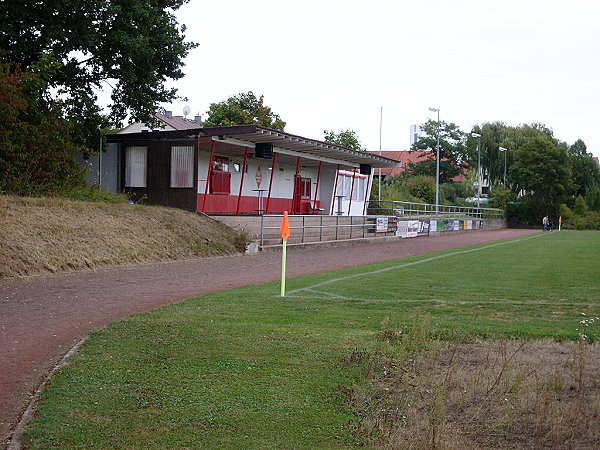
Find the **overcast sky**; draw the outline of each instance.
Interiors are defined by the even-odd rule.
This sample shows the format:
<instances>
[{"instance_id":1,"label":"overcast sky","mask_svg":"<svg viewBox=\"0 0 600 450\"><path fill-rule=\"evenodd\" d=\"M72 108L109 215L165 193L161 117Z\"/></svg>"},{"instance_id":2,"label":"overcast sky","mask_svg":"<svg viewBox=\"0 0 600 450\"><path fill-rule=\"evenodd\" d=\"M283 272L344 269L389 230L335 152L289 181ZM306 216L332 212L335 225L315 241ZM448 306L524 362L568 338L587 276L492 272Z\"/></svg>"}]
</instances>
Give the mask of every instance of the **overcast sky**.
<instances>
[{"instance_id":1,"label":"overcast sky","mask_svg":"<svg viewBox=\"0 0 600 450\"><path fill-rule=\"evenodd\" d=\"M200 44L186 59L185 78L175 84L188 101L163 106L182 116L184 106L189 104L192 116L199 112L205 118L210 103L220 102L232 95L249 91L264 96L265 103L287 123L285 131L310 138L323 140L323 130L353 129L368 150L379 150L380 108L383 108L382 150L404 150L409 148L409 126L437 117L427 107L440 107L440 119L458 124L465 131L470 131L473 125L491 121L503 121L510 125L542 123L553 129L556 137L570 144L582 138L591 152L600 157L600 2L592 0L426 0L398 1L307 0L292 2L269 0L193 0L176 12L181 23L187 24L187 38Z\"/></svg>"}]
</instances>

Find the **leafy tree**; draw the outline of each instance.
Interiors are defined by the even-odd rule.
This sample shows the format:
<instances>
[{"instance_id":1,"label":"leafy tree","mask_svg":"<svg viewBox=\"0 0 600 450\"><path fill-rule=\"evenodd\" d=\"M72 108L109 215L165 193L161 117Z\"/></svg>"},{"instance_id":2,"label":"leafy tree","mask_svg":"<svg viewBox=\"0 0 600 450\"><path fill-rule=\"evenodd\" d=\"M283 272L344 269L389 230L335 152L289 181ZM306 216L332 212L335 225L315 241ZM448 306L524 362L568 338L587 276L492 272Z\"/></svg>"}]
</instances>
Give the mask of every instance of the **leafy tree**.
<instances>
[{"instance_id":1,"label":"leafy tree","mask_svg":"<svg viewBox=\"0 0 600 450\"><path fill-rule=\"evenodd\" d=\"M324 141L328 143L359 151L366 151L366 148L363 148L361 144L358 136L355 131L349 129L345 130L341 130L338 134L333 131L325 130L324 133Z\"/></svg>"},{"instance_id":2,"label":"leafy tree","mask_svg":"<svg viewBox=\"0 0 600 450\"><path fill-rule=\"evenodd\" d=\"M492 122L474 126L472 131L481 135L480 141L469 134L467 138L467 152L470 167L477 168L477 145L480 144L481 165L486 178L491 185L503 182L505 167L508 173L513 161L513 151L528 142L535 137L541 137L557 145L560 144L554 137L551 129L542 124L524 124L516 126L510 126L502 122ZM506 148L508 153L499 152L500 147Z\"/></svg>"},{"instance_id":3,"label":"leafy tree","mask_svg":"<svg viewBox=\"0 0 600 450\"><path fill-rule=\"evenodd\" d=\"M83 183L83 174L72 153L77 147L71 138L71 124L62 118L54 111L38 111L28 114L28 94L35 96L36 91L35 86L44 86L33 74L25 78L17 71L10 71L7 65L0 65L0 192L21 195L35 195L66 192Z\"/></svg>"},{"instance_id":4,"label":"leafy tree","mask_svg":"<svg viewBox=\"0 0 600 450\"><path fill-rule=\"evenodd\" d=\"M517 190L522 190L536 198L541 206L557 210L560 199L566 194L571 182L571 171L567 152L552 142L540 137L534 137L514 152L514 162L510 172L510 179Z\"/></svg>"},{"instance_id":5,"label":"leafy tree","mask_svg":"<svg viewBox=\"0 0 600 450\"><path fill-rule=\"evenodd\" d=\"M273 113L270 107L264 105L264 96L257 97L252 91L235 95L220 103L212 103L209 108L208 117L203 125L208 127L215 126L229 126L238 125L255 124L283 131L286 124L277 114Z\"/></svg>"},{"instance_id":6,"label":"leafy tree","mask_svg":"<svg viewBox=\"0 0 600 450\"><path fill-rule=\"evenodd\" d=\"M588 195L596 186L600 185L600 167L587 152L586 144L579 138L569 149L570 160L573 170L573 187L572 192L574 196L579 196Z\"/></svg>"},{"instance_id":7,"label":"leafy tree","mask_svg":"<svg viewBox=\"0 0 600 450\"><path fill-rule=\"evenodd\" d=\"M0 45L2 61L17 65L25 73L35 73L44 87L37 98L38 108L55 111L71 122L70 131L79 145L97 142L99 128L105 124L97 103L97 90L110 90L112 101L110 107L112 122L118 124L129 114L133 120L152 122L159 102L169 102L176 98L176 90L166 86L166 81L182 78L183 59L196 44L184 41L185 28L178 25L174 11L189 0L102 0L86 1L56 0L50 1L21 0L0 2Z\"/></svg>"},{"instance_id":8,"label":"leafy tree","mask_svg":"<svg viewBox=\"0 0 600 450\"><path fill-rule=\"evenodd\" d=\"M440 145L440 183L448 182L453 178L461 174L466 165L465 161L467 154L467 148L465 144L466 138L465 134L456 124L440 121L439 127ZM409 164L406 171L406 177L415 176L436 176L436 167L438 122L433 120L429 120L420 127L425 134L413 144L410 151L420 151L425 150L430 152L426 160L421 161Z\"/></svg>"}]
</instances>

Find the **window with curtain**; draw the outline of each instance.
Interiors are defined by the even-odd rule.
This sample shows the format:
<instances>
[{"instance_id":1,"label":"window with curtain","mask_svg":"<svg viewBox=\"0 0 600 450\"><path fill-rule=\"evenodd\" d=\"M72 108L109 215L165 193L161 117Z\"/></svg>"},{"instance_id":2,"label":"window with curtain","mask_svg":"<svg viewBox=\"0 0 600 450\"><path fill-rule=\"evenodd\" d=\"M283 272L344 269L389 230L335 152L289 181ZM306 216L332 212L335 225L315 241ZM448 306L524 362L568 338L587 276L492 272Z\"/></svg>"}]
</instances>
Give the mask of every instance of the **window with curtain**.
<instances>
[{"instance_id":1,"label":"window with curtain","mask_svg":"<svg viewBox=\"0 0 600 450\"><path fill-rule=\"evenodd\" d=\"M146 187L147 159L147 147L127 147L126 150L125 177L125 187Z\"/></svg>"},{"instance_id":2,"label":"window with curtain","mask_svg":"<svg viewBox=\"0 0 600 450\"><path fill-rule=\"evenodd\" d=\"M171 149L171 188L190 188L194 187L194 182L193 178L194 172L194 146L173 146Z\"/></svg>"}]
</instances>

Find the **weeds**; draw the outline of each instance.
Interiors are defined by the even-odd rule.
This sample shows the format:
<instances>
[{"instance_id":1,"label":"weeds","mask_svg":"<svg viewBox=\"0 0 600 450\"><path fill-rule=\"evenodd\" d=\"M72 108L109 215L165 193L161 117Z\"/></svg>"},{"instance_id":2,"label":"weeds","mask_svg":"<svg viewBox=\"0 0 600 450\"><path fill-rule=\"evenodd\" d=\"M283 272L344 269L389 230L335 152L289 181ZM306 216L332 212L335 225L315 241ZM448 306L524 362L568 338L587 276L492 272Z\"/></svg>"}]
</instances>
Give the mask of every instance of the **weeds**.
<instances>
[{"instance_id":1,"label":"weeds","mask_svg":"<svg viewBox=\"0 0 600 450\"><path fill-rule=\"evenodd\" d=\"M600 429L596 426L600 416L600 346L581 339L577 342L494 340L468 342L461 339L438 339L429 327L427 320L422 320L409 330L389 331L387 319L377 337L390 345L384 353L380 349L372 355L370 374L363 385L354 389L352 401L357 415L363 419L356 432L365 437L368 444L382 448L507 448L516 447L539 448L596 448L600 446Z\"/></svg>"}]
</instances>

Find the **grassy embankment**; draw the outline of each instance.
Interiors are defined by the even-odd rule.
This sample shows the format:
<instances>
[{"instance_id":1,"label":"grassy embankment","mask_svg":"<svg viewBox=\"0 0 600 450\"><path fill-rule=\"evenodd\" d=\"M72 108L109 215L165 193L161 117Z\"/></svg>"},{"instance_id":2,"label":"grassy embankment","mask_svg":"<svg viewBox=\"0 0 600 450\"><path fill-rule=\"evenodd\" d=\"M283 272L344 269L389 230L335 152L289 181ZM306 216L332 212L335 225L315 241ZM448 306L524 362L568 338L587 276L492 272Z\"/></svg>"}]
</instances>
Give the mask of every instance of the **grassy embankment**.
<instances>
[{"instance_id":1,"label":"grassy embankment","mask_svg":"<svg viewBox=\"0 0 600 450\"><path fill-rule=\"evenodd\" d=\"M231 254L245 250L245 238L223 225L207 217L171 208L132 205L126 202L116 203L79 201L60 198L31 198L0 196L0 277L20 276L48 272L165 261Z\"/></svg>"},{"instance_id":2,"label":"grassy embankment","mask_svg":"<svg viewBox=\"0 0 600 450\"><path fill-rule=\"evenodd\" d=\"M210 294L122 320L94 333L79 353L50 381L26 440L26 448L348 448L363 445L399 448L594 448L600 447L600 346L590 342L600 338L600 297L600 232L559 232L404 259L289 280L287 298L280 298L277 283Z\"/></svg>"}]
</instances>

